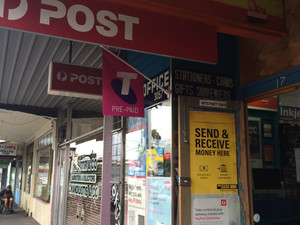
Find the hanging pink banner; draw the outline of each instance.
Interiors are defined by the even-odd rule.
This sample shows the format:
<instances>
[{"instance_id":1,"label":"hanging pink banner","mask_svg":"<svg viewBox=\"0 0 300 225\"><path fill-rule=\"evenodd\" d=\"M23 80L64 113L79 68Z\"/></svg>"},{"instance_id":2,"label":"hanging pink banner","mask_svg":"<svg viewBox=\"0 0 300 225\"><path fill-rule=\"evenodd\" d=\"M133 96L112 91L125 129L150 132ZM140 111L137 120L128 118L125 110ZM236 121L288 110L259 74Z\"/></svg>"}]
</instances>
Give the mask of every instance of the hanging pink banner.
<instances>
[{"instance_id":1,"label":"hanging pink banner","mask_svg":"<svg viewBox=\"0 0 300 225\"><path fill-rule=\"evenodd\" d=\"M135 70L112 53L103 48L102 49L102 61L103 65L102 76L103 105L103 115L121 116L136 117L144 117L144 106L143 83L143 76Z\"/></svg>"},{"instance_id":2,"label":"hanging pink banner","mask_svg":"<svg viewBox=\"0 0 300 225\"><path fill-rule=\"evenodd\" d=\"M164 13L159 13L153 12L143 9L138 9L124 5L116 4L103 0L30 0L0 0L0 26L17 29L49 35L117 47L170 56L214 63L217 63L217 34L216 27L204 24L203 23L183 18L179 16L171 16Z\"/></svg>"}]
</instances>

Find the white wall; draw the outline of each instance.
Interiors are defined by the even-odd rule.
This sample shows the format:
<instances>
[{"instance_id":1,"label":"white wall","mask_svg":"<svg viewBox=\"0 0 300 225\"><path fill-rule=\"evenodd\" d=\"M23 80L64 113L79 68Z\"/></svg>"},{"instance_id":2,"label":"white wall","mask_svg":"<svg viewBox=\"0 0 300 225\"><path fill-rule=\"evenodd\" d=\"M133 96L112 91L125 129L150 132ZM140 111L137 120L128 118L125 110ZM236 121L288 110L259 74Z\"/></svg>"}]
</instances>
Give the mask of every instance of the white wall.
<instances>
[{"instance_id":1,"label":"white wall","mask_svg":"<svg viewBox=\"0 0 300 225\"><path fill-rule=\"evenodd\" d=\"M31 184L31 194L24 192L24 187L26 179L25 178L26 174L26 170L24 168L23 179L22 190L22 194L21 207L27 211L32 217L42 225L50 225L51 219L51 204L53 196L51 195L50 203L43 202L39 199L34 197L35 189L35 183L37 172L38 165L37 152L37 147L38 145L37 140L52 131L53 135L53 142L52 149L55 150L55 142L56 130L55 125L53 128L53 124L49 119L49 122L42 128L35 133L32 137L27 140L25 145L31 144L34 140L34 147L32 171ZM53 184L53 169L52 171L51 184ZM24 166L28 165L27 164L26 160L24 160ZM53 153L53 162L55 157ZM25 155L24 153L24 158L26 158ZM52 152L55 153L55 151Z\"/></svg>"},{"instance_id":2,"label":"white wall","mask_svg":"<svg viewBox=\"0 0 300 225\"><path fill-rule=\"evenodd\" d=\"M282 106L299 107L300 107L300 90L296 90L298 91L295 91L280 95L279 98L279 105Z\"/></svg>"}]
</instances>

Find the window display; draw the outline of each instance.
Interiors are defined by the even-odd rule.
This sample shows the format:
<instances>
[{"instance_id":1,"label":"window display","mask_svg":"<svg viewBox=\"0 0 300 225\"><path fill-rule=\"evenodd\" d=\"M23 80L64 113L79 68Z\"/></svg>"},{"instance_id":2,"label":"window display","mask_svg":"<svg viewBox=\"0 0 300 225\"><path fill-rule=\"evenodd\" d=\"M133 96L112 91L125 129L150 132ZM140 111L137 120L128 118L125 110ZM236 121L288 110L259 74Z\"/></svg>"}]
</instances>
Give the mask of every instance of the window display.
<instances>
[{"instance_id":1,"label":"window display","mask_svg":"<svg viewBox=\"0 0 300 225\"><path fill-rule=\"evenodd\" d=\"M126 138L125 157L126 169L125 174L126 178L125 191L125 201L124 224L129 225L157 224L172 225L171 211L172 213L172 202L171 198L172 194L171 169L171 139L172 135L171 118L171 110L170 101L165 101L160 104L145 110L145 118L128 118L127 125L128 123Z\"/></svg>"},{"instance_id":2,"label":"window display","mask_svg":"<svg viewBox=\"0 0 300 225\"><path fill-rule=\"evenodd\" d=\"M31 143L31 144L27 146L27 162L26 164L27 166L25 170L26 170L26 173L24 191L25 191L29 194L30 193L31 183L32 168L33 154L34 143Z\"/></svg>"},{"instance_id":3,"label":"window display","mask_svg":"<svg viewBox=\"0 0 300 225\"><path fill-rule=\"evenodd\" d=\"M46 202L50 202L51 183L52 165L52 155L53 155L51 147L47 147L38 151L38 170L36 178L36 185L35 196Z\"/></svg>"},{"instance_id":4,"label":"window display","mask_svg":"<svg viewBox=\"0 0 300 225\"><path fill-rule=\"evenodd\" d=\"M36 179L35 188L35 196L43 201L48 202L46 203L50 202L51 184L53 158L52 141L52 133L49 133L49 134L38 140L38 147L37 156L38 162Z\"/></svg>"}]
</instances>

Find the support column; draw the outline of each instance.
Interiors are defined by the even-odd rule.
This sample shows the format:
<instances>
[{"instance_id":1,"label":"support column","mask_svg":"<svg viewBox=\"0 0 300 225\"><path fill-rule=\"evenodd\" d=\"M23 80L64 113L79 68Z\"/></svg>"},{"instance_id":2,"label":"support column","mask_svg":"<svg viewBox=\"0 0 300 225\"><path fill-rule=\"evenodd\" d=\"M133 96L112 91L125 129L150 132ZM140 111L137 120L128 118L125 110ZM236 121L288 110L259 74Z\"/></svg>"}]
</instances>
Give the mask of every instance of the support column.
<instances>
[{"instance_id":1,"label":"support column","mask_svg":"<svg viewBox=\"0 0 300 225\"><path fill-rule=\"evenodd\" d=\"M104 116L104 131L103 138L104 148L103 152L102 171L102 180L101 201L101 224L104 224L109 225L110 223L110 217L111 187L110 182L111 178L112 154L112 132L111 132L113 128L113 116Z\"/></svg>"}]
</instances>

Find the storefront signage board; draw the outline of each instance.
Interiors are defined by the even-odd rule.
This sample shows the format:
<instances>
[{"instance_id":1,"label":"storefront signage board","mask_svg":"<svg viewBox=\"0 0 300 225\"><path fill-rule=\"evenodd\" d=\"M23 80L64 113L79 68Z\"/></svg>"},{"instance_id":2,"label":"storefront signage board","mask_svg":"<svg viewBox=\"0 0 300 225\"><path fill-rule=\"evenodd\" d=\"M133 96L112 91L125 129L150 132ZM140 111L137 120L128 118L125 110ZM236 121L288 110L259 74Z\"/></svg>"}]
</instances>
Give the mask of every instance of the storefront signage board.
<instances>
[{"instance_id":1,"label":"storefront signage board","mask_svg":"<svg viewBox=\"0 0 300 225\"><path fill-rule=\"evenodd\" d=\"M101 69L65 63L51 62L49 66L48 94L57 95L76 97L88 98L95 99L102 99L102 73Z\"/></svg>"},{"instance_id":2,"label":"storefront signage board","mask_svg":"<svg viewBox=\"0 0 300 225\"><path fill-rule=\"evenodd\" d=\"M14 159L14 157L10 156L6 157L0 156L0 162L7 163L8 165L8 163L13 161Z\"/></svg>"},{"instance_id":3,"label":"storefront signage board","mask_svg":"<svg viewBox=\"0 0 300 225\"><path fill-rule=\"evenodd\" d=\"M197 70L193 70L179 67L174 64L173 73L173 95L191 96L195 96L207 99L232 100L236 98L236 83L234 77Z\"/></svg>"},{"instance_id":4,"label":"storefront signage board","mask_svg":"<svg viewBox=\"0 0 300 225\"><path fill-rule=\"evenodd\" d=\"M236 148L235 119L234 114L228 113L207 112L201 111L190 111L189 117L190 125L190 163L191 185L191 194L222 194L238 193L237 180Z\"/></svg>"},{"instance_id":5,"label":"storefront signage board","mask_svg":"<svg viewBox=\"0 0 300 225\"><path fill-rule=\"evenodd\" d=\"M300 122L300 108L298 107L284 106L280 106L279 108L280 118L281 120L295 122Z\"/></svg>"},{"instance_id":6,"label":"storefront signage board","mask_svg":"<svg viewBox=\"0 0 300 225\"><path fill-rule=\"evenodd\" d=\"M171 178L157 178L147 177L147 213L146 218L147 216L147 223L145 224L166 225L171 225L172 223L172 218L171 189L172 191L171 182Z\"/></svg>"},{"instance_id":7,"label":"storefront signage board","mask_svg":"<svg viewBox=\"0 0 300 225\"><path fill-rule=\"evenodd\" d=\"M0 144L0 156L16 156L17 154L17 145L9 144Z\"/></svg>"},{"instance_id":8,"label":"storefront signage board","mask_svg":"<svg viewBox=\"0 0 300 225\"><path fill-rule=\"evenodd\" d=\"M116 4L109 1L100 0L96 1L92 0L88 0L84 1L80 0L24 0L20 1L16 0L0 1L0 26L32 32L65 38L129 49L187 59L217 63L217 31L216 27L175 15L166 15L164 11L159 13L127 6L123 4Z\"/></svg>"},{"instance_id":9,"label":"storefront signage board","mask_svg":"<svg viewBox=\"0 0 300 225\"><path fill-rule=\"evenodd\" d=\"M148 81L145 83L144 84L144 101L145 107L151 106L152 105L163 101L168 99L167 94L157 86L155 86L152 82ZM170 86L170 70L168 69L158 74L152 78L151 79L162 87L166 89L168 89Z\"/></svg>"},{"instance_id":10,"label":"storefront signage board","mask_svg":"<svg viewBox=\"0 0 300 225\"><path fill-rule=\"evenodd\" d=\"M143 77L138 71L134 69L114 55L114 54L103 48L102 49L103 73L103 84L102 88L103 92L103 115L121 116L136 117L144 117L144 107L143 84Z\"/></svg>"},{"instance_id":11,"label":"storefront signage board","mask_svg":"<svg viewBox=\"0 0 300 225\"><path fill-rule=\"evenodd\" d=\"M192 213L192 225L210 225L214 224L223 225L229 225L228 214L228 199L224 198L201 198L200 200L195 198L196 199L192 199L192 209L191 207Z\"/></svg>"},{"instance_id":12,"label":"storefront signage board","mask_svg":"<svg viewBox=\"0 0 300 225\"><path fill-rule=\"evenodd\" d=\"M145 224L146 202L146 178L138 178L128 177L128 182L127 203L127 225L136 225Z\"/></svg>"},{"instance_id":13,"label":"storefront signage board","mask_svg":"<svg viewBox=\"0 0 300 225\"><path fill-rule=\"evenodd\" d=\"M200 100L199 103L200 106L212 108L226 109L227 107L227 103L226 101L222 101L208 100Z\"/></svg>"},{"instance_id":14,"label":"storefront signage board","mask_svg":"<svg viewBox=\"0 0 300 225\"><path fill-rule=\"evenodd\" d=\"M180 0L175 0L171 1L167 0L145 0L141 2L137 2L134 0L127 0L123 5L134 5L137 9L144 8L159 12L164 11L169 15L180 15L186 18L191 18L218 26L218 31L222 33L227 33L236 36L241 36L253 39L259 39L265 41L271 41L278 40L284 35L284 5L282 0L266 0L262 1L258 0L190 0L187 2L183 2ZM115 0L113 1L122 4L123 0Z\"/></svg>"}]
</instances>

